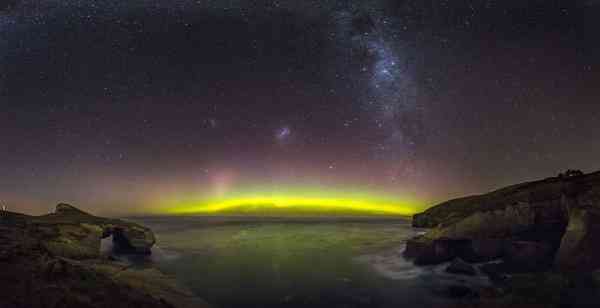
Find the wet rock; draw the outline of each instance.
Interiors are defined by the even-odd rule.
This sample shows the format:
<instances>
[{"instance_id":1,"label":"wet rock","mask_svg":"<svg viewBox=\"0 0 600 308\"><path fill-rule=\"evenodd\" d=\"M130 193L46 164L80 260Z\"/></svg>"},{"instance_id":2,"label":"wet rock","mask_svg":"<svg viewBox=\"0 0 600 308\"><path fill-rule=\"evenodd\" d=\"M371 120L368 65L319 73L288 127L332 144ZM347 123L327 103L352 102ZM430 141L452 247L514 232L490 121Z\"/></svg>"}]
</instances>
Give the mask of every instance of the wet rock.
<instances>
[{"instance_id":1,"label":"wet rock","mask_svg":"<svg viewBox=\"0 0 600 308\"><path fill-rule=\"evenodd\" d=\"M446 272L454 274L466 275L471 276L475 276L477 273L475 267L459 258L457 258L452 261L452 263L446 268Z\"/></svg>"}]
</instances>

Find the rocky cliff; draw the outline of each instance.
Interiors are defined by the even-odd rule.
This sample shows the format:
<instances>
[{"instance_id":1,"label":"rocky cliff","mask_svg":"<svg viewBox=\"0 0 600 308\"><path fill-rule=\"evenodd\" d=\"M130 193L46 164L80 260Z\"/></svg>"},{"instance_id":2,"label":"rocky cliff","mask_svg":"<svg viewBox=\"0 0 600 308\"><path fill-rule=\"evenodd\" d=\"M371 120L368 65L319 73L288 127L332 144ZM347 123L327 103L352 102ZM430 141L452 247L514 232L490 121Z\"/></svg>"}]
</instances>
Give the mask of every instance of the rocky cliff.
<instances>
[{"instance_id":1,"label":"rocky cliff","mask_svg":"<svg viewBox=\"0 0 600 308\"><path fill-rule=\"evenodd\" d=\"M484 291L477 307L594 307L600 306L600 245L600 172L585 174L573 170L555 177L512 186L481 195L457 199L442 203L414 216L413 226L428 229L426 233L408 241L404 255L418 264L435 264L453 260L447 271L455 271L455 265L461 265L460 269L478 269L496 283L496 288L486 296ZM461 260L473 263L484 263L468 265Z\"/></svg>"},{"instance_id":2,"label":"rocky cliff","mask_svg":"<svg viewBox=\"0 0 600 308\"><path fill-rule=\"evenodd\" d=\"M144 255L149 255L156 240L151 230L137 224L121 220L104 218L91 215L66 204L59 204L54 213L41 216L30 216L5 211L0 213L0 296L0 307L48 307L108 307L112 308L125 307L208 307L205 303L180 286L173 280L150 266L135 266L117 261L100 253L101 239L112 236L115 249L122 253Z\"/></svg>"},{"instance_id":3,"label":"rocky cliff","mask_svg":"<svg viewBox=\"0 0 600 308\"><path fill-rule=\"evenodd\" d=\"M516 267L530 268L535 267L555 267L561 270L572 271L585 271L600 268L600 250L594 245L600 234L600 172L590 174L570 173L553 178L512 186L479 196L473 196L449 201L433 207L423 213L414 216L413 227L430 228L427 233L408 242L406 256L414 258L417 263L436 263L460 257L466 260L481 261L501 258Z\"/></svg>"}]
</instances>

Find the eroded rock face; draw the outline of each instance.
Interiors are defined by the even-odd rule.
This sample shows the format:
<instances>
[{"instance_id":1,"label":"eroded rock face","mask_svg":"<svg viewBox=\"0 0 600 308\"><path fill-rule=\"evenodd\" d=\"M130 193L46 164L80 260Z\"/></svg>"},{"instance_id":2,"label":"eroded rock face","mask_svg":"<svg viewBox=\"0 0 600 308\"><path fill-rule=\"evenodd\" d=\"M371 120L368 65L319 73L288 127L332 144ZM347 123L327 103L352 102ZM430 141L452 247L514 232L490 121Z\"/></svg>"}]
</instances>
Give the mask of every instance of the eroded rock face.
<instances>
[{"instance_id":1,"label":"eroded rock face","mask_svg":"<svg viewBox=\"0 0 600 308\"><path fill-rule=\"evenodd\" d=\"M462 256L463 260L470 262L485 262L495 260L503 257L505 253L505 248L507 244L507 240L496 238L488 238L486 239L474 239L470 240L468 245Z\"/></svg>"},{"instance_id":2,"label":"eroded rock face","mask_svg":"<svg viewBox=\"0 0 600 308\"><path fill-rule=\"evenodd\" d=\"M118 229L121 236L133 248L133 252L148 253L154 242L154 236L150 230L139 225L120 220L97 217L66 204L59 204L54 213L42 216L31 216L10 212L0 211L0 307L56 308L78 308L83 307L94 308L147 307L151 308L194 307L209 307L205 302L197 298L188 290L177 284L176 280L153 268L133 267L128 264L116 262L99 256L100 238L109 234L115 234L114 230Z\"/></svg>"},{"instance_id":3,"label":"eroded rock face","mask_svg":"<svg viewBox=\"0 0 600 308\"><path fill-rule=\"evenodd\" d=\"M151 249L155 242L155 238L153 234L149 229L138 226L132 226L125 228L119 225L117 225L107 229L105 234L113 235L113 242L115 250L119 253L130 254L140 254L147 255L151 254Z\"/></svg>"},{"instance_id":4,"label":"eroded rock face","mask_svg":"<svg viewBox=\"0 0 600 308\"><path fill-rule=\"evenodd\" d=\"M409 251L408 256L414 256L417 263L438 263L456 257L472 262L480 262L493 260L499 258L511 258L515 264L521 262L529 264L548 264L548 258L552 259L552 247L557 247L563 227L559 224L555 226L554 221L561 221L559 217L560 212L556 212L557 216L550 219L540 219L539 209L528 203L518 203L499 209L474 213L453 224L438 227L428 232L421 239L410 240L407 247ZM518 249L513 248L519 245L528 248L527 258L518 256Z\"/></svg>"},{"instance_id":5,"label":"eroded rock face","mask_svg":"<svg viewBox=\"0 0 600 308\"><path fill-rule=\"evenodd\" d=\"M102 233L101 227L92 224L80 223L65 223L63 224L35 224L31 226L31 231L35 237L39 239L40 245L44 247L51 255L75 259L83 259L98 258L100 255L100 241Z\"/></svg>"},{"instance_id":6,"label":"eroded rock face","mask_svg":"<svg viewBox=\"0 0 600 308\"><path fill-rule=\"evenodd\" d=\"M556 249L553 245L545 242L523 241L510 241L505 248L503 259L514 271L536 271L546 269L551 267L553 262Z\"/></svg>"},{"instance_id":7,"label":"eroded rock face","mask_svg":"<svg viewBox=\"0 0 600 308\"><path fill-rule=\"evenodd\" d=\"M562 269L588 270L600 268L600 249L592 243L600 243L600 172L586 175L579 174L571 176L554 178L512 186L484 195L451 200L414 216L413 226L433 228L424 235L408 241L405 255L420 264L439 263L458 257L470 262L487 261L500 258L504 259L508 266L530 270L550 267L555 263Z\"/></svg>"},{"instance_id":8,"label":"eroded rock face","mask_svg":"<svg viewBox=\"0 0 600 308\"><path fill-rule=\"evenodd\" d=\"M422 236L407 240L406 248L404 252L404 256L410 259L414 259L415 263L421 265L436 264L452 260L459 255L460 248L463 243L441 238L437 239L432 239Z\"/></svg>"},{"instance_id":9,"label":"eroded rock face","mask_svg":"<svg viewBox=\"0 0 600 308\"><path fill-rule=\"evenodd\" d=\"M424 212L414 216L413 223L413 227L431 228L448 226L458 222L471 215L477 213L498 210L504 210L507 206L522 205L529 205L536 209L545 209L545 211L536 211L540 219L545 219L544 214L549 214L549 219L556 219L556 211L561 211L560 207L561 201L568 180L569 181L577 181L579 178L570 179L550 178L544 180L520 184L511 186L491 192L487 194L472 196L451 200L432 207ZM584 178L588 178L593 176L591 173ZM600 172L596 174L600 176Z\"/></svg>"},{"instance_id":10,"label":"eroded rock face","mask_svg":"<svg viewBox=\"0 0 600 308\"><path fill-rule=\"evenodd\" d=\"M67 217L72 217L82 222L81 226L93 232L94 242L95 247L98 247L97 251L99 251L100 239L105 238L112 235L115 250L120 253L150 255L152 246L155 244L155 238L153 232L149 229L137 224L116 219L104 219L90 215L74 207L64 204L59 204L56 209L55 214Z\"/></svg>"},{"instance_id":11,"label":"eroded rock face","mask_svg":"<svg viewBox=\"0 0 600 308\"><path fill-rule=\"evenodd\" d=\"M578 270L595 269L600 268L600 214L590 210L578 209L572 209L570 216L569 224L563 238L557 255L556 264L560 268L567 271Z\"/></svg>"},{"instance_id":12,"label":"eroded rock face","mask_svg":"<svg viewBox=\"0 0 600 308\"><path fill-rule=\"evenodd\" d=\"M119 252L131 254L150 254L152 247L155 243L155 237L151 230L137 224L117 219L111 219L94 216L67 204L58 204L54 213L37 217L22 215L13 217L20 217L22 223L20 227L22 231L27 234L29 239L37 242L37 244L49 253L56 256L74 259L91 259L100 257L101 239L113 235L115 247Z\"/></svg>"},{"instance_id":13,"label":"eroded rock face","mask_svg":"<svg viewBox=\"0 0 600 308\"><path fill-rule=\"evenodd\" d=\"M560 269L566 271L591 271L600 269L600 238L600 173L595 173L570 184L565 194L568 198L566 201L568 206L569 218L569 222L557 253L556 266Z\"/></svg>"},{"instance_id":14,"label":"eroded rock face","mask_svg":"<svg viewBox=\"0 0 600 308\"><path fill-rule=\"evenodd\" d=\"M530 204L521 203L508 206L502 209L474 213L455 223L438 229L433 232L432 236L454 239L474 239L503 238L510 237L516 234L532 229L536 222L536 217L534 209Z\"/></svg>"}]
</instances>

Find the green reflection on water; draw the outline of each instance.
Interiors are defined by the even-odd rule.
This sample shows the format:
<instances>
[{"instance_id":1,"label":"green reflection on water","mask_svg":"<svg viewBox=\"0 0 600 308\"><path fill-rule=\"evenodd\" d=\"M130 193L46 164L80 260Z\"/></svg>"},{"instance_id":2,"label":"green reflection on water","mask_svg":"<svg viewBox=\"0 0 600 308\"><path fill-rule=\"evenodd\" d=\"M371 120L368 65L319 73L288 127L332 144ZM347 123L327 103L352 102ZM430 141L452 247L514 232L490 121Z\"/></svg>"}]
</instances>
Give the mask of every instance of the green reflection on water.
<instances>
[{"instance_id":1,"label":"green reflection on water","mask_svg":"<svg viewBox=\"0 0 600 308\"><path fill-rule=\"evenodd\" d=\"M406 236L396 225L384 224L257 224L203 228L180 232L159 234L159 242L164 249L185 252L180 259L162 264L163 269L174 274L201 296L219 306L236 306L252 304L260 305L303 304L327 304L344 302L353 303L349 306L371 306L375 300L376 285L382 283L379 277L373 274L366 265L356 261L356 256L378 250L399 246Z\"/></svg>"}]
</instances>

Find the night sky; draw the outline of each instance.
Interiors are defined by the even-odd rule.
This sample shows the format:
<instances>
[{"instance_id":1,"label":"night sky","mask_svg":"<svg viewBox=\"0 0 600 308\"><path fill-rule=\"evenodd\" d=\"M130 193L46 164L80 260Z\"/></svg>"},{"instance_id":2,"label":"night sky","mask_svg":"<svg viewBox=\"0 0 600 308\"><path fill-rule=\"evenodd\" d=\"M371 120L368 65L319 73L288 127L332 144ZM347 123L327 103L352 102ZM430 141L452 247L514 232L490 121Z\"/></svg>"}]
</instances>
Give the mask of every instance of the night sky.
<instances>
[{"instance_id":1,"label":"night sky","mask_svg":"<svg viewBox=\"0 0 600 308\"><path fill-rule=\"evenodd\" d=\"M600 1L449 0L311 1L63 0L1 0L0 11L0 201L12 208L30 213L46 213L56 202L69 202L98 213L146 212L168 198L211 197L255 190L266 192L310 188L365 192L417 199L423 206L467 194L480 193L506 185L554 175L569 168L590 171L600 169Z\"/></svg>"}]
</instances>

